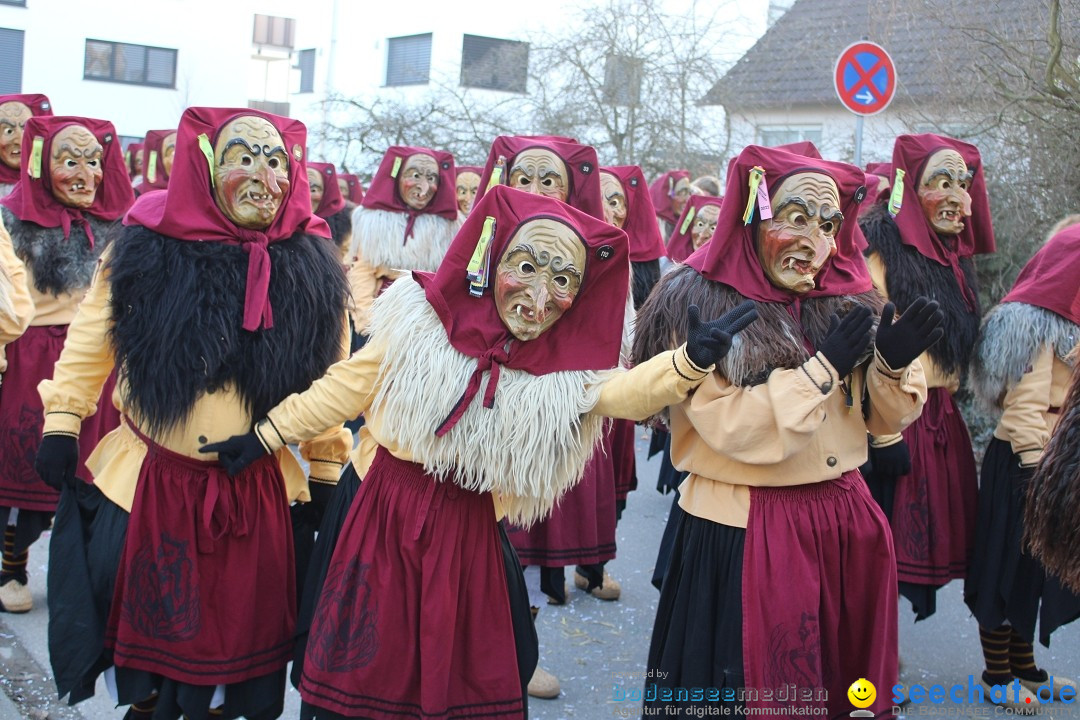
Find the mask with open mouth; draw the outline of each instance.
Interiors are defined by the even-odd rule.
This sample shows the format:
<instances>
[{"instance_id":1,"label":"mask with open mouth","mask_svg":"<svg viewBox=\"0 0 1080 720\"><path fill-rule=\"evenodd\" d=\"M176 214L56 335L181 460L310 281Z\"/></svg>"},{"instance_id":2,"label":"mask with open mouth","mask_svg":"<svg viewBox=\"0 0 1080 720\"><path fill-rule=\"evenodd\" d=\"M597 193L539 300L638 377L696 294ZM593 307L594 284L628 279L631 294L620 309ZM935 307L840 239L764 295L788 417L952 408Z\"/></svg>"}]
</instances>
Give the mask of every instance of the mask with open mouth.
<instances>
[{"instance_id":1,"label":"mask with open mouth","mask_svg":"<svg viewBox=\"0 0 1080 720\"><path fill-rule=\"evenodd\" d=\"M256 116L239 116L222 128L214 145L214 199L222 213L239 227L260 230L271 225L287 193L289 186L289 159L280 133L267 119Z\"/></svg>"},{"instance_id":2,"label":"mask with open mouth","mask_svg":"<svg viewBox=\"0 0 1080 720\"><path fill-rule=\"evenodd\" d=\"M415 154L410 156L405 160L398 179L398 191L405 204L410 208L417 211L424 210L435 196L438 190L440 177L438 161L432 156L425 154Z\"/></svg>"},{"instance_id":3,"label":"mask with open mouth","mask_svg":"<svg viewBox=\"0 0 1080 720\"><path fill-rule=\"evenodd\" d=\"M959 153L952 149L940 149L929 157L919 182L917 193L924 213L934 230L941 235L958 235L964 230L966 218L972 215L972 199L968 191L974 175Z\"/></svg>"},{"instance_id":4,"label":"mask with open mouth","mask_svg":"<svg viewBox=\"0 0 1080 720\"><path fill-rule=\"evenodd\" d=\"M16 101L0 103L0 160L4 165L17 171L20 166L22 137L27 120L32 116L32 111L26 104Z\"/></svg>"},{"instance_id":5,"label":"mask with open mouth","mask_svg":"<svg viewBox=\"0 0 1080 720\"><path fill-rule=\"evenodd\" d=\"M844 218L840 210L839 194L835 182L827 175L811 172L800 172L787 177L775 191L772 199L773 217L760 223L757 233L757 249L759 259L767 277L774 286L801 294L816 288L815 278L837 251L836 239Z\"/></svg>"},{"instance_id":6,"label":"mask with open mouth","mask_svg":"<svg viewBox=\"0 0 1080 720\"><path fill-rule=\"evenodd\" d=\"M581 287L586 258L585 249L575 231L567 225L548 218L542 218L525 223L510 240L496 269L494 285L494 295L500 318L515 338L525 341L533 340L547 330L570 308Z\"/></svg>"},{"instance_id":7,"label":"mask with open mouth","mask_svg":"<svg viewBox=\"0 0 1080 720\"><path fill-rule=\"evenodd\" d=\"M103 164L104 148L91 131L82 125L70 125L60 130L53 138L49 162L49 178L53 195L62 204L69 207L84 209L92 207L103 177Z\"/></svg>"}]
</instances>

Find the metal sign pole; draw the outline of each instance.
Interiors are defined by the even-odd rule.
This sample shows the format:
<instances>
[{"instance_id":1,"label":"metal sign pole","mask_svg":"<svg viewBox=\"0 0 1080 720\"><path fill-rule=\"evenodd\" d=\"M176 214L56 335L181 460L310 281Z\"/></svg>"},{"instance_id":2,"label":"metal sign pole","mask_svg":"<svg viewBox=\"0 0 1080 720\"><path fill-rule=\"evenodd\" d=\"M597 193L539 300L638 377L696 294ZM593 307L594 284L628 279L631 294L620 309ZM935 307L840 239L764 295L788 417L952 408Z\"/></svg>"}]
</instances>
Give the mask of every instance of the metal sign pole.
<instances>
[{"instance_id":1,"label":"metal sign pole","mask_svg":"<svg viewBox=\"0 0 1080 720\"><path fill-rule=\"evenodd\" d=\"M864 119L864 115L858 115L856 121L854 152L854 166L862 168L862 146Z\"/></svg>"}]
</instances>

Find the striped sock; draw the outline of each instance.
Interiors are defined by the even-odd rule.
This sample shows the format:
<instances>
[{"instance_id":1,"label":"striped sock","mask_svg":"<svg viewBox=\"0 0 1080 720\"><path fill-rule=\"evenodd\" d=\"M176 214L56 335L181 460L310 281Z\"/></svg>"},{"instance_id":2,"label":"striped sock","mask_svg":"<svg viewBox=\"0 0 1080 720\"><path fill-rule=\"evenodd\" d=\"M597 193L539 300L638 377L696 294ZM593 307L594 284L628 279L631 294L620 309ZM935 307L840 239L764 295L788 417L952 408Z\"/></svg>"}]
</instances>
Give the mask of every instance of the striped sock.
<instances>
[{"instance_id":1,"label":"striped sock","mask_svg":"<svg viewBox=\"0 0 1080 720\"><path fill-rule=\"evenodd\" d=\"M27 574L26 569L28 558L28 549L17 553L15 547L16 527L8 524L5 529L3 550L0 565L0 584L5 584L11 580L17 580L23 584L27 584Z\"/></svg>"},{"instance_id":2,"label":"striped sock","mask_svg":"<svg viewBox=\"0 0 1080 720\"><path fill-rule=\"evenodd\" d=\"M1009 683L1012 679L1009 656L1010 627L1005 625L993 630L988 629L980 625L979 630L981 643L986 665L986 670L983 674L983 678L989 685L1004 685Z\"/></svg>"},{"instance_id":3,"label":"striped sock","mask_svg":"<svg viewBox=\"0 0 1080 720\"><path fill-rule=\"evenodd\" d=\"M1010 632L1009 657L1011 671L1013 675L1024 680L1039 682L1047 681L1047 673L1036 666L1033 653L1033 644L1022 638L1015 630L1011 628Z\"/></svg>"}]
</instances>

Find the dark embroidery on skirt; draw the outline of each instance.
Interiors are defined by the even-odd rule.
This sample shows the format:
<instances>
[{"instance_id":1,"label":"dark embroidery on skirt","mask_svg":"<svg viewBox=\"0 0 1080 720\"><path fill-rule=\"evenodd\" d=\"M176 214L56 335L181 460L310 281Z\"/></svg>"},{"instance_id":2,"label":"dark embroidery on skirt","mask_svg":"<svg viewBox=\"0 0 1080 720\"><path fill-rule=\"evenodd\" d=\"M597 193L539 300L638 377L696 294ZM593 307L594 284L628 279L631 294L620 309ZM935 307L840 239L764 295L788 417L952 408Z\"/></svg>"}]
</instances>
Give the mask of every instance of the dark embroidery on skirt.
<instances>
[{"instance_id":1,"label":"dark embroidery on skirt","mask_svg":"<svg viewBox=\"0 0 1080 720\"><path fill-rule=\"evenodd\" d=\"M201 626L200 607L200 590L197 584L192 561L189 557L188 542L179 540L163 533L159 547L145 546L137 552L131 564L129 581L125 589L122 611L123 619L141 634L152 638L173 642L190 640L198 634Z\"/></svg>"},{"instance_id":2,"label":"dark embroidery on skirt","mask_svg":"<svg viewBox=\"0 0 1080 720\"><path fill-rule=\"evenodd\" d=\"M906 560L913 560L924 561L928 560L930 540L927 480L926 476L911 476L906 482L915 483L915 496L907 505L905 509L903 534L898 532L894 535L904 538L902 552L897 552L898 556Z\"/></svg>"},{"instance_id":3,"label":"dark embroidery on skirt","mask_svg":"<svg viewBox=\"0 0 1080 720\"><path fill-rule=\"evenodd\" d=\"M823 682L820 659L820 636L818 620L816 615L803 612L799 626L793 630L786 624L777 625L770 634L765 673L765 688L780 688L794 683L797 688L816 688L821 686Z\"/></svg>"},{"instance_id":4,"label":"dark embroidery on skirt","mask_svg":"<svg viewBox=\"0 0 1080 720\"><path fill-rule=\"evenodd\" d=\"M3 469L5 476L14 481L23 484L40 483L40 478L33 469L40 441L43 423L42 411L23 405L20 411L16 426L8 430L3 442L2 455L5 459L0 465Z\"/></svg>"},{"instance_id":5,"label":"dark embroidery on skirt","mask_svg":"<svg viewBox=\"0 0 1080 720\"><path fill-rule=\"evenodd\" d=\"M366 576L371 566L354 557L347 561L336 563L329 569L319 607L321 611L313 625L308 644L308 656L316 668L329 672L343 672L366 666L373 660L378 650L378 633L376 627L378 608Z\"/></svg>"}]
</instances>

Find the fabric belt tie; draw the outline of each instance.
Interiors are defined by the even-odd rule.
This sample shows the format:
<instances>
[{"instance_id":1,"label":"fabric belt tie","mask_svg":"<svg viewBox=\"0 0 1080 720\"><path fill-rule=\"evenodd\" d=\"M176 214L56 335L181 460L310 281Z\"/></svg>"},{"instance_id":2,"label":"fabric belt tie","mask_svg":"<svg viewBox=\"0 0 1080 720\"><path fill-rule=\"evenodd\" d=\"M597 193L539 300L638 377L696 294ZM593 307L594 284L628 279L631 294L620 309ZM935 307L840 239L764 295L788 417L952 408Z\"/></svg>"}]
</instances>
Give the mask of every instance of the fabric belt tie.
<instances>
[{"instance_id":1,"label":"fabric belt tie","mask_svg":"<svg viewBox=\"0 0 1080 720\"><path fill-rule=\"evenodd\" d=\"M501 365L508 360L508 352L501 347L487 350L477 358L477 363L464 392L455 405L452 411L435 430L435 436L442 437L459 421L478 392L482 378L483 373L490 370L490 375L483 398L483 407L491 409L494 405L495 392L500 375Z\"/></svg>"},{"instance_id":2,"label":"fabric belt tie","mask_svg":"<svg viewBox=\"0 0 1080 720\"><path fill-rule=\"evenodd\" d=\"M227 536L238 538L248 535L250 530L247 514L240 508L235 496L236 487L221 466L215 465L207 469L207 482L201 506L201 516L197 524L197 541L198 551L203 554L214 553L217 542Z\"/></svg>"}]
</instances>

